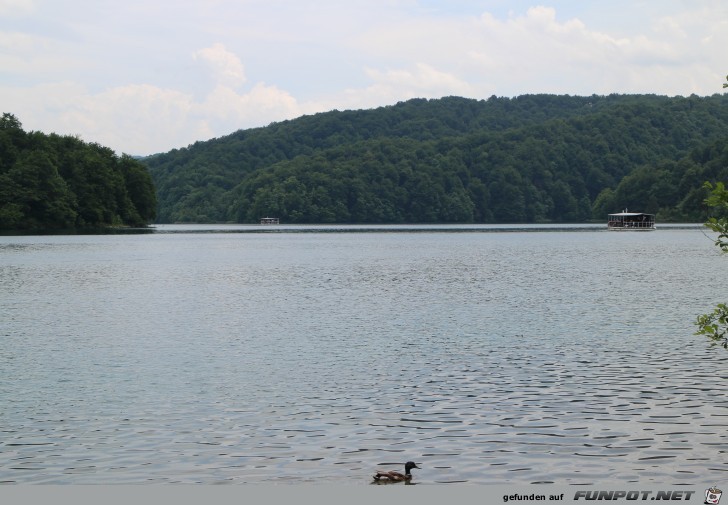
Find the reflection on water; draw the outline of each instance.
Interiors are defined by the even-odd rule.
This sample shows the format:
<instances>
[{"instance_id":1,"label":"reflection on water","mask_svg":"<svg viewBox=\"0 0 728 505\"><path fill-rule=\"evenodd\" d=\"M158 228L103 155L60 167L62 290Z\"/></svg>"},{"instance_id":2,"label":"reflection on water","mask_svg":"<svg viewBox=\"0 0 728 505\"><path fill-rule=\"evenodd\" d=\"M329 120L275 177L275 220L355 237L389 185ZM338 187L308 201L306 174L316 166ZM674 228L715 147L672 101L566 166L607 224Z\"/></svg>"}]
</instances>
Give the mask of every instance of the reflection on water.
<instances>
[{"instance_id":1,"label":"reflection on water","mask_svg":"<svg viewBox=\"0 0 728 505\"><path fill-rule=\"evenodd\" d=\"M725 352L692 335L694 317L721 300L728 276L724 260L698 229L678 229L631 235L569 229L547 233L443 233L431 230L418 233L162 233L122 236L0 237L0 365L4 373L0 386L0 482L40 483L307 482L337 478L367 485L375 468L401 469L404 460L417 461L416 483L687 483L724 481L728 471L728 376Z\"/></svg>"}]
</instances>

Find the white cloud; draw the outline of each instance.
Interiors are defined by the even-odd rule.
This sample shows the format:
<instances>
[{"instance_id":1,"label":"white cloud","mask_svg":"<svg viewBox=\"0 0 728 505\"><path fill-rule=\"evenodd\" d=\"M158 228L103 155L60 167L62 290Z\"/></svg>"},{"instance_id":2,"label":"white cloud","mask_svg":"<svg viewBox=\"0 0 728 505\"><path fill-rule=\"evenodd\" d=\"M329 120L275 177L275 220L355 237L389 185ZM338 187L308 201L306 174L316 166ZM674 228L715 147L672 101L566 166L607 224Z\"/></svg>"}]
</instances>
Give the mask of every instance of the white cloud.
<instances>
[{"instance_id":1,"label":"white cloud","mask_svg":"<svg viewBox=\"0 0 728 505\"><path fill-rule=\"evenodd\" d=\"M28 0L0 0L0 15L19 21L0 28L0 112L14 112L27 128L73 134L134 154L159 152L234 131L319 111L387 105L410 98L452 95L485 98L491 95L512 96L524 93L608 94L613 93L709 94L719 92L726 72L724 48L728 46L728 4L720 0L637 2L618 0L613 3L552 1L547 8L527 1L433 2L382 0L302 3L219 0L214 1L156 2L35 2Z\"/></svg>"},{"instance_id":2,"label":"white cloud","mask_svg":"<svg viewBox=\"0 0 728 505\"><path fill-rule=\"evenodd\" d=\"M292 95L276 87L258 83L240 92L229 84L237 86L244 82L243 66L239 59L219 43L209 48L195 52L194 56L212 63L213 75L218 83L199 101L192 94L174 89L158 87L150 84L132 84L110 88L94 94L84 86L68 82L45 84L30 88L0 88L4 109L12 102L12 112L18 116L26 129L35 129L62 134L80 135L84 140L97 142L131 154L149 154L230 133L238 129L263 125L275 120L289 119L301 115L302 111Z\"/></svg>"},{"instance_id":3,"label":"white cloud","mask_svg":"<svg viewBox=\"0 0 728 505\"><path fill-rule=\"evenodd\" d=\"M235 54L227 50L224 45L216 42L213 46L195 51L192 56L196 60L201 60L207 63L213 70L218 81L227 86L235 87L244 84L246 80L243 64Z\"/></svg>"},{"instance_id":4,"label":"white cloud","mask_svg":"<svg viewBox=\"0 0 728 505\"><path fill-rule=\"evenodd\" d=\"M394 96L383 91L383 82L414 75L409 64L396 67L392 62L418 60L420 68L431 68L452 78L448 87L443 80L429 80L419 75L421 87L404 85L404 89L436 93L449 89L455 94L486 97L492 94L511 96L526 93L608 94L614 92L624 93L709 94L715 89L708 78L710 65L719 66L722 61L720 40L726 42L728 17L711 18L715 11L698 9L657 18L642 26L640 31L625 35L616 30L612 33L593 29L577 17L560 21L556 8L539 6L529 8L523 13L500 18L486 12L478 16L442 19L422 18L407 21L402 25L381 26L358 37L357 44L373 60L388 62L388 70L369 70L367 75L376 82L369 88L362 88L362 93L378 88L383 96ZM700 80L706 84L701 91Z\"/></svg>"},{"instance_id":5,"label":"white cloud","mask_svg":"<svg viewBox=\"0 0 728 505\"><path fill-rule=\"evenodd\" d=\"M290 119L301 114L301 109L297 103L295 98L288 93L273 86L268 86L263 83L258 83L242 94L229 87L220 84L208 94L202 102L194 104L193 112L195 116L204 119L211 129L219 134L227 134L244 126L248 127L264 125L276 120Z\"/></svg>"},{"instance_id":6,"label":"white cloud","mask_svg":"<svg viewBox=\"0 0 728 505\"><path fill-rule=\"evenodd\" d=\"M85 121L88 125L84 137L91 135L102 144L124 146L124 151L138 154L130 149L141 149L143 153L148 153L167 138L182 138L186 137L192 141L194 135L203 133L196 130L196 124L188 122L193 105L190 95L171 89L164 89L146 84L139 85L133 84L127 86L112 88L97 94L88 94L77 104L72 104L65 116L66 123L80 123ZM77 117L72 121L68 114L72 114Z\"/></svg>"},{"instance_id":7,"label":"white cloud","mask_svg":"<svg viewBox=\"0 0 728 505\"><path fill-rule=\"evenodd\" d=\"M451 73L444 72L424 63L418 63L410 67L383 71L375 69L366 69L366 74L372 82L369 86L359 89L348 89L340 99L346 103L345 108L368 108L414 98L437 98L450 95L473 96L474 90L472 86Z\"/></svg>"},{"instance_id":8,"label":"white cloud","mask_svg":"<svg viewBox=\"0 0 728 505\"><path fill-rule=\"evenodd\" d=\"M6 83L11 77L23 82L42 82L59 80L58 76L66 75L83 68L83 63L74 54L66 56L61 55L60 43L42 35L28 34L20 32L6 32L0 31L0 69L4 74Z\"/></svg>"},{"instance_id":9,"label":"white cloud","mask_svg":"<svg viewBox=\"0 0 728 505\"><path fill-rule=\"evenodd\" d=\"M81 136L86 141L100 143L131 154L147 154L159 150L159 146L168 143L171 138L185 138L189 142L196 140L195 136L201 133L187 122L192 105L190 96L174 90L162 89L149 85L131 85L113 88L94 94L83 86L69 82L62 82L42 85L27 89L11 88L0 88L0 93L14 103L13 112L21 120L25 129Z\"/></svg>"},{"instance_id":10,"label":"white cloud","mask_svg":"<svg viewBox=\"0 0 728 505\"><path fill-rule=\"evenodd\" d=\"M33 0L0 0L0 16L12 16L27 15L35 11L35 4Z\"/></svg>"}]
</instances>

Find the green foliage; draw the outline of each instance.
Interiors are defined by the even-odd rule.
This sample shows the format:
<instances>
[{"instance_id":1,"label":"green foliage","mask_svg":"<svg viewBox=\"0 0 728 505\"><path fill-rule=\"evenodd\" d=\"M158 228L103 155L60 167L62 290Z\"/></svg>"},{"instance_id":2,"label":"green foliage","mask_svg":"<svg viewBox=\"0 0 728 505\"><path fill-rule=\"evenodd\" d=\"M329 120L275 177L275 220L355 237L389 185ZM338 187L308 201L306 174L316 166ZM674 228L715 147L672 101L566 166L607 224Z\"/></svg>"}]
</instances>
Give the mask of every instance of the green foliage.
<instances>
[{"instance_id":1,"label":"green foliage","mask_svg":"<svg viewBox=\"0 0 728 505\"><path fill-rule=\"evenodd\" d=\"M728 349L728 305L722 303L717 305L714 311L708 314L700 315L697 319L696 323L700 329L695 333L698 335L704 335L712 340L720 343L724 348Z\"/></svg>"},{"instance_id":2,"label":"green foliage","mask_svg":"<svg viewBox=\"0 0 728 505\"><path fill-rule=\"evenodd\" d=\"M710 217L705 226L718 234L715 244L725 252L728 252L728 193L723 182L712 183L705 182L704 187L711 192L704 202L714 210L715 215ZM717 305L713 312L698 316L696 323L698 330L695 334L708 336L713 341L721 342L724 348L728 349L728 307L725 303Z\"/></svg>"},{"instance_id":3,"label":"green foliage","mask_svg":"<svg viewBox=\"0 0 728 505\"><path fill-rule=\"evenodd\" d=\"M20 131L22 130L22 126L21 122L17 118L17 117L10 113L3 113L0 119L0 130L9 130Z\"/></svg>"},{"instance_id":4,"label":"green foliage","mask_svg":"<svg viewBox=\"0 0 728 505\"><path fill-rule=\"evenodd\" d=\"M544 95L527 95L514 98L413 100L371 110L327 112L244 131L141 160L148 166L159 193L159 222L256 222L262 216L275 216L288 223L339 222L357 223L446 222L576 222L605 219L606 214L626 208L657 213L660 221L705 221L703 181L728 177L717 158L724 157L728 143L723 139L728 123L728 97L664 97L652 95L616 95L583 97Z\"/></svg>"},{"instance_id":5,"label":"green foliage","mask_svg":"<svg viewBox=\"0 0 728 505\"><path fill-rule=\"evenodd\" d=\"M156 217L156 197L151 178L145 166L128 156L117 157L111 150L97 144L87 144L76 138L23 131L20 122L11 114L5 113L0 120L0 230L46 230L99 228L109 226L144 226Z\"/></svg>"},{"instance_id":6,"label":"green foliage","mask_svg":"<svg viewBox=\"0 0 728 505\"><path fill-rule=\"evenodd\" d=\"M77 214L74 208L75 200L66 183L60 176L55 165L46 152L40 151L27 151L22 153L18 161L5 175L8 182L8 187L14 191L5 193L3 201L9 203L8 210L16 216L13 224L23 224L22 228L68 228L72 226ZM18 210L23 217L16 222Z\"/></svg>"},{"instance_id":7,"label":"green foliage","mask_svg":"<svg viewBox=\"0 0 728 505\"><path fill-rule=\"evenodd\" d=\"M721 248L724 252L728 252L728 193L723 182L718 182L714 185L707 181L703 187L711 191L710 196L704 202L715 210L718 216L711 216L705 224L711 231L719 233L715 241L715 245Z\"/></svg>"}]
</instances>

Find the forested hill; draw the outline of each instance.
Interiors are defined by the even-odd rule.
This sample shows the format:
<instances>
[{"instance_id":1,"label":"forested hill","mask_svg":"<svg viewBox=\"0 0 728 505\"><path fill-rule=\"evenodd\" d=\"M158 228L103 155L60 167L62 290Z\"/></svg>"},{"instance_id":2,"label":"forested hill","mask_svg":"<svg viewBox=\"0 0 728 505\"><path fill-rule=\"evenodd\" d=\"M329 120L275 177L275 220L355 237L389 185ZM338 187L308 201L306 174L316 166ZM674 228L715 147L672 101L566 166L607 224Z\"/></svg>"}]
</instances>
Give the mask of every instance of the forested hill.
<instances>
[{"instance_id":1,"label":"forested hill","mask_svg":"<svg viewBox=\"0 0 728 505\"><path fill-rule=\"evenodd\" d=\"M152 179L144 165L128 156L117 157L111 149L95 144L88 144L75 137L24 131L19 120L11 113L4 113L0 121L0 231L18 231L23 230L42 231L95 229L113 226L143 226L155 219L157 203Z\"/></svg>"},{"instance_id":2,"label":"forested hill","mask_svg":"<svg viewBox=\"0 0 728 505\"><path fill-rule=\"evenodd\" d=\"M625 208L654 213L662 220L702 220L703 181L728 178L726 164L715 161L725 155L728 132L728 96L678 97L647 95L573 96L529 95L512 98L476 100L453 97L434 100L418 99L371 110L327 112L248 130L144 159L157 186L159 201L158 222L255 222L262 216L276 216L286 223L581 222L605 218L605 214Z\"/></svg>"}]
</instances>

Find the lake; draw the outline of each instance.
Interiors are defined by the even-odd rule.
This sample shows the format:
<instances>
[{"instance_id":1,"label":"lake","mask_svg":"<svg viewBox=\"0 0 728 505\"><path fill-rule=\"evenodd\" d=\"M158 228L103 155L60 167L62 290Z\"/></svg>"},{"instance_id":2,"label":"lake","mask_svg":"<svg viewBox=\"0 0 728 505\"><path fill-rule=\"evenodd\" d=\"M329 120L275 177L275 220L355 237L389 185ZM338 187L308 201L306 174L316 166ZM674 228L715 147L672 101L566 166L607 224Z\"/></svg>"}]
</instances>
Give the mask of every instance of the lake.
<instances>
[{"instance_id":1,"label":"lake","mask_svg":"<svg viewBox=\"0 0 728 505\"><path fill-rule=\"evenodd\" d=\"M142 234L0 237L0 482L65 484L216 483L306 483L335 478L367 486L376 467L400 469L406 460L416 460L415 480L425 485L446 483L663 484L725 483L728 477L728 352L693 334L695 317L727 299L728 261L699 226L664 226L653 232L607 232L604 226L321 227L201 226L166 225Z\"/></svg>"}]
</instances>

